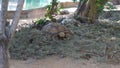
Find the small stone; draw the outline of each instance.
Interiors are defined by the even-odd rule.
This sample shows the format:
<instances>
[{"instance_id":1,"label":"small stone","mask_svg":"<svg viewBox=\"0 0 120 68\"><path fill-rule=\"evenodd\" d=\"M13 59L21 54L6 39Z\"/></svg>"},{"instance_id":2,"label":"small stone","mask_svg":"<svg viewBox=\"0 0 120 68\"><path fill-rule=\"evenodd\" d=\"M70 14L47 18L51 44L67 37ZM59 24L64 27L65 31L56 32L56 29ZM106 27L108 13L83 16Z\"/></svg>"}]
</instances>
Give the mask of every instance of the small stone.
<instances>
[{"instance_id":1,"label":"small stone","mask_svg":"<svg viewBox=\"0 0 120 68\"><path fill-rule=\"evenodd\" d=\"M116 40L116 37L111 37L111 41Z\"/></svg>"}]
</instances>

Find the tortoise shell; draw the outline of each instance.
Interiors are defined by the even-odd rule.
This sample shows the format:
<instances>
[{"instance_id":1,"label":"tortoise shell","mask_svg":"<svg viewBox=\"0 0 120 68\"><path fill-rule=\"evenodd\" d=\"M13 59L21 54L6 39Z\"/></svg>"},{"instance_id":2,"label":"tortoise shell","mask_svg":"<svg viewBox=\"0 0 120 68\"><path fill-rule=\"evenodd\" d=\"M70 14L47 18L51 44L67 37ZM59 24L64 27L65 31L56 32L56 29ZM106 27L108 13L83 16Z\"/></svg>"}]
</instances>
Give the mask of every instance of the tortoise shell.
<instances>
[{"instance_id":1,"label":"tortoise shell","mask_svg":"<svg viewBox=\"0 0 120 68\"><path fill-rule=\"evenodd\" d=\"M52 36L56 36L60 38L64 38L69 37L67 36L72 34L71 31L64 26L58 23L50 23L48 24L44 26L43 25L42 32L43 32Z\"/></svg>"}]
</instances>

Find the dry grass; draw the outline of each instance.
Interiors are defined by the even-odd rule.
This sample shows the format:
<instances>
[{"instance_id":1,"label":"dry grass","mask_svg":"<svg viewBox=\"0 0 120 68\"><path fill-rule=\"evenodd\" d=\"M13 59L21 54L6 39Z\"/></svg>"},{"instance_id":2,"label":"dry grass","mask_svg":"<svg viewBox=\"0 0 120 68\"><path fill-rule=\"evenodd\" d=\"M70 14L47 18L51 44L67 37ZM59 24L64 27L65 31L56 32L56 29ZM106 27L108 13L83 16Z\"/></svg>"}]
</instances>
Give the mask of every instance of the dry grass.
<instances>
[{"instance_id":1,"label":"dry grass","mask_svg":"<svg viewBox=\"0 0 120 68\"><path fill-rule=\"evenodd\" d=\"M11 58L14 59L21 59L26 60L24 59L32 58L39 59L47 57L51 55L58 55L61 57L70 57L78 59L78 58L89 59L94 57L97 59L95 60L101 62L106 61L108 61L118 63L120 62L120 27L120 23L112 22L100 22L102 23L91 24L87 24L81 23L80 26L75 26L71 24L66 24L66 26L74 32L74 36L69 40L59 40L53 39L49 37L44 35L40 30L34 29L29 27L25 27L20 30L21 31L16 32L15 36L11 42L10 45L10 50Z\"/></svg>"}]
</instances>

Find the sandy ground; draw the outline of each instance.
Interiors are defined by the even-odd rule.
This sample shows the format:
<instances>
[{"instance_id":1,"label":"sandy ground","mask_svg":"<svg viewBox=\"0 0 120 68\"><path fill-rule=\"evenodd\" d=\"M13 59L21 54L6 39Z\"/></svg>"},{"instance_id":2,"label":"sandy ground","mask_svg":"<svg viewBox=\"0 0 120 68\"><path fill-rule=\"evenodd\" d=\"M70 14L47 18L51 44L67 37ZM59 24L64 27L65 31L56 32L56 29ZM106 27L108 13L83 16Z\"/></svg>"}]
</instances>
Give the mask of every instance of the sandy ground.
<instances>
[{"instance_id":1,"label":"sandy ground","mask_svg":"<svg viewBox=\"0 0 120 68\"><path fill-rule=\"evenodd\" d=\"M45 59L39 60L31 60L33 59L25 61L15 60L10 60L10 68L120 68L120 65L105 64L101 63L103 64L93 62L92 60L86 61L88 60L78 60L67 58L62 58L54 57L50 57Z\"/></svg>"}]
</instances>

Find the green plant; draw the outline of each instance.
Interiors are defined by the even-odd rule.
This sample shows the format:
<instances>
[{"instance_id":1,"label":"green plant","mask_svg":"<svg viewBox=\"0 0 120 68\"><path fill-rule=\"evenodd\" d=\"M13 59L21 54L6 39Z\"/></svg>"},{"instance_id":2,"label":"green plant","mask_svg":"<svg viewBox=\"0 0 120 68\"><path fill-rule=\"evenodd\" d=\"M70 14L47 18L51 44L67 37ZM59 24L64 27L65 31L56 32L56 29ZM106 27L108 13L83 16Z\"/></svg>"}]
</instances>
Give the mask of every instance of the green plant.
<instances>
[{"instance_id":1,"label":"green plant","mask_svg":"<svg viewBox=\"0 0 120 68\"><path fill-rule=\"evenodd\" d=\"M38 25L44 25L45 23L45 19L38 19L35 23Z\"/></svg>"},{"instance_id":2,"label":"green plant","mask_svg":"<svg viewBox=\"0 0 120 68\"><path fill-rule=\"evenodd\" d=\"M30 27L34 28L39 29L41 30L42 28L46 23L46 19L45 18L43 19L39 19L32 23L34 24Z\"/></svg>"},{"instance_id":3,"label":"green plant","mask_svg":"<svg viewBox=\"0 0 120 68\"><path fill-rule=\"evenodd\" d=\"M90 0L90 4L89 17L93 23L94 21L95 23L95 19L97 19L102 12L104 8L105 4L106 5L110 8L108 9L113 9L113 6L107 3L111 0Z\"/></svg>"},{"instance_id":4,"label":"green plant","mask_svg":"<svg viewBox=\"0 0 120 68\"><path fill-rule=\"evenodd\" d=\"M51 20L52 22L54 18L53 17L55 16L52 16L58 14L60 10L62 7L58 7L58 3L60 3L56 0L52 0L51 4L46 6L47 10L47 12L45 16L47 18Z\"/></svg>"},{"instance_id":5,"label":"green plant","mask_svg":"<svg viewBox=\"0 0 120 68\"><path fill-rule=\"evenodd\" d=\"M113 5L109 3L106 3L107 8L105 9L112 10L110 9L115 9L117 8Z\"/></svg>"},{"instance_id":6,"label":"green plant","mask_svg":"<svg viewBox=\"0 0 120 68\"><path fill-rule=\"evenodd\" d=\"M99 13L103 11L105 4L109 1L107 0L96 0L96 4L97 12L99 12Z\"/></svg>"},{"instance_id":7,"label":"green plant","mask_svg":"<svg viewBox=\"0 0 120 68\"><path fill-rule=\"evenodd\" d=\"M111 10L109 9L115 9L115 7L111 4L108 2L111 0L96 0L95 7L96 5L96 11L97 13L101 13L103 10L105 5L106 7L107 5L107 9Z\"/></svg>"}]
</instances>

